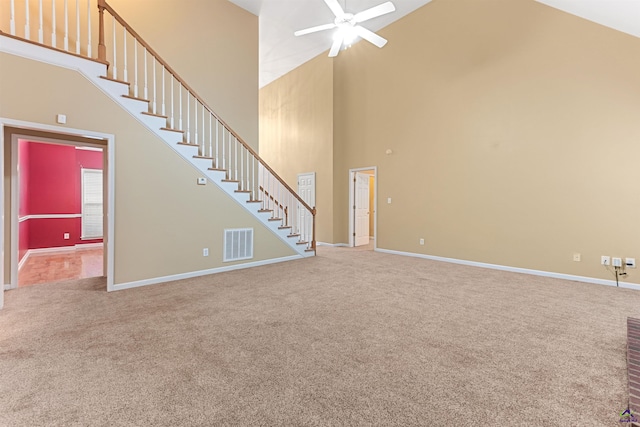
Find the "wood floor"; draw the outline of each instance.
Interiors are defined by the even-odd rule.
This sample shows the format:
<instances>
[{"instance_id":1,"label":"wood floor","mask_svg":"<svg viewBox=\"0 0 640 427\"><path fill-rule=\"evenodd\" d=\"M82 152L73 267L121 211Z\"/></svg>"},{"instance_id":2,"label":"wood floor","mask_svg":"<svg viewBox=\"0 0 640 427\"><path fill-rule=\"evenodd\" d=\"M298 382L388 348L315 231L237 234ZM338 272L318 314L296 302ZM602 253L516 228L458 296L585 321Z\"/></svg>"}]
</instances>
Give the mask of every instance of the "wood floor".
<instances>
[{"instance_id":1,"label":"wood floor","mask_svg":"<svg viewBox=\"0 0 640 427\"><path fill-rule=\"evenodd\" d=\"M18 286L20 287L85 278L103 276L103 248L98 249L79 249L62 252L39 254L34 254L30 255L18 273Z\"/></svg>"}]
</instances>

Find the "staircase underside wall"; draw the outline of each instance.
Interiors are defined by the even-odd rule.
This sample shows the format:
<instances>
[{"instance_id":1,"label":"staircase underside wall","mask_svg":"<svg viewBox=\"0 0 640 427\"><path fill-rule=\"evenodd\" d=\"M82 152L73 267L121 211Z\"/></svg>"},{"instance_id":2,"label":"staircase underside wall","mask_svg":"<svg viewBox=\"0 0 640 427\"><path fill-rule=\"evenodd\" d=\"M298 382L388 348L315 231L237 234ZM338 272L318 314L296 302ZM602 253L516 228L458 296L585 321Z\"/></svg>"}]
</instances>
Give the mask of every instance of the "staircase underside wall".
<instances>
[{"instance_id":1,"label":"staircase underside wall","mask_svg":"<svg viewBox=\"0 0 640 427\"><path fill-rule=\"evenodd\" d=\"M223 233L225 228L254 228L254 258L243 263L265 261L294 256L297 254L228 195L212 183L202 186L196 184L199 173L195 168L180 157L167 145L78 72L7 54L0 53L0 91L2 98L0 105L0 117L55 126L56 114L66 114L68 128L115 134L115 234L114 281L116 285L230 266L235 263L222 263ZM5 239L5 252L10 248L9 235ZM209 248L209 257L203 257L203 248ZM5 206L5 219L9 218L9 206ZM10 268L5 263L5 283Z\"/></svg>"}]
</instances>

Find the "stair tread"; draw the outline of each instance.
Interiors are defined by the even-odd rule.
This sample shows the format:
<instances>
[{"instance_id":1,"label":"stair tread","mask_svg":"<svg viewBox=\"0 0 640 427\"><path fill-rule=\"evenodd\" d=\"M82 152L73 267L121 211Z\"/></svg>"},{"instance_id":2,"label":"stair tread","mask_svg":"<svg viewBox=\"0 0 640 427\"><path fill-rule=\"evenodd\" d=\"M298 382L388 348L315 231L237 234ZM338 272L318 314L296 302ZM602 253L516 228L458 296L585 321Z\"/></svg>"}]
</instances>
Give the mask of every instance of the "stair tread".
<instances>
[{"instance_id":1,"label":"stair tread","mask_svg":"<svg viewBox=\"0 0 640 427\"><path fill-rule=\"evenodd\" d=\"M262 203L262 200L248 200L247 203Z\"/></svg>"},{"instance_id":2,"label":"stair tread","mask_svg":"<svg viewBox=\"0 0 640 427\"><path fill-rule=\"evenodd\" d=\"M298 233L293 233L295 234L289 234L287 237L289 238L298 237L301 235Z\"/></svg>"},{"instance_id":3,"label":"stair tread","mask_svg":"<svg viewBox=\"0 0 640 427\"><path fill-rule=\"evenodd\" d=\"M184 134L184 131L182 130L174 129L172 128L162 127L161 130L169 131L173 132L182 133Z\"/></svg>"},{"instance_id":4,"label":"stair tread","mask_svg":"<svg viewBox=\"0 0 640 427\"><path fill-rule=\"evenodd\" d=\"M165 119L168 119L168 116L163 115L149 112L142 112L142 114Z\"/></svg>"},{"instance_id":5,"label":"stair tread","mask_svg":"<svg viewBox=\"0 0 640 427\"><path fill-rule=\"evenodd\" d=\"M208 170L217 171L227 172L227 170L225 169L216 168L210 167L212 168L208 168Z\"/></svg>"},{"instance_id":6,"label":"stair tread","mask_svg":"<svg viewBox=\"0 0 640 427\"><path fill-rule=\"evenodd\" d=\"M239 181L237 180L224 179L220 181L224 182L237 183L239 183Z\"/></svg>"},{"instance_id":7,"label":"stair tread","mask_svg":"<svg viewBox=\"0 0 640 427\"><path fill-rule=\"evenodd\" d=\"M110 81L119 83L124 84L128 86L130 86L130 84L131 83L120 80L106 76L100 76L100 78Z\"/></svg>"},{"instance_id":8,"label":"stair tread","mask_svg":"<svg viewBox=\"0 0 640 427\"><path fill-rule=\"evenodd\" d=\"M176 144L180 145L191 146L195 147L199 147L199 145L185 142L179 142Z\"/></svg>"},{"instance_id":9,"label":"stair tread","mask_svg":"<svg viewBox=\"0 0 640 427\"><path fill-rule=\"evenodd\" d=\"M305 249L305 252L315 252L315 249L311 248L309 249Z\"/></svg>"},{"instance_id":10,"label":"stair tread","mask_svg":"<svg viewBox=\"0 0 640 427\"><path fill-rule=\"evenodd\" d=\"M273 212L272 210L266 209L261 209L257 212Z\"/></svg>"},{"instance_id":11,"label":"stair tread","mask_svg":"<svg viewBox=\"0 0 640 427\"><path fill-rule=\"evenodd\" d=\"M295 243L298 245L305 245L309 243L306 241L299 241Z\"/></svg>"},{"instance_id":12,"label":"stair tread","mask_svg":"<svg viewBox=\"0 0 640 427\"><path fill-rule=\"evenodd\" d=\"M270 221L282 221L282 218L276 217L272 218L267 219Z\"/></svg>"},{"instance_id":13,"label":"stair tread","mask_svg":"<svg viewBox=\"0 0 640 427\"><path fill-rule=\"evenodd\" d=\"M128 95L122 95L122 97L138 101L140 101L148 103L151 101L143 98L137 97L130 95L126 94Z\"/></svg>"},{"instance_id":14,"label":"stair tread","mask_svg":"<svg viewBox=\"0 0 640 427\"><path fill-rule=\"evenodd\" d=\"M194 155L193 158L201 159L212 160L213 160L213 157L208 156Z\"/></svg>"},{"instance_id":15,"label":"stair tread","mask_svg":"<svg viewBox=\"0 0 640 427\"><path fill-rule=\"evenodd\" d=\"M251 190L235 190L235 193L243 193L250 194L251 192Z\"/></svg>"},{"instance_id":16,"label":"stair tread","mask_svg":"<svg viewBox=\"0 0 640 427\"><path fill-rule=\"evenodd\" d=\"M291 226L279 226L278 229L290 229L293 227Z\"/></svg>"}]
</instances>

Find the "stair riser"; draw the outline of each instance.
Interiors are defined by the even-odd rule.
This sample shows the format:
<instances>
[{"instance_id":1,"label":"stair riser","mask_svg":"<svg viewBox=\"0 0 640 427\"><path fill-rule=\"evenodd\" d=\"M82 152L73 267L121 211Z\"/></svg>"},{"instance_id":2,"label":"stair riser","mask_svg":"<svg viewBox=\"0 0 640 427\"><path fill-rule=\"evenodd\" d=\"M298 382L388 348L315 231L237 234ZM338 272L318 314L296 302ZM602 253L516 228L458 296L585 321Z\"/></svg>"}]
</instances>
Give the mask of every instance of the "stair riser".
<instances>
[{"instance_id":1,"label":"stair riser","mask_svg":"<svg viewBox=\"0 0 640 427\"><path fill-rule=\"evenodd\" d=\"M212 168L212 161L211 159L207 159L193 158L192 161L199 169L203 171L207 171L211 166Z\"/></svg>"}]
</instances>

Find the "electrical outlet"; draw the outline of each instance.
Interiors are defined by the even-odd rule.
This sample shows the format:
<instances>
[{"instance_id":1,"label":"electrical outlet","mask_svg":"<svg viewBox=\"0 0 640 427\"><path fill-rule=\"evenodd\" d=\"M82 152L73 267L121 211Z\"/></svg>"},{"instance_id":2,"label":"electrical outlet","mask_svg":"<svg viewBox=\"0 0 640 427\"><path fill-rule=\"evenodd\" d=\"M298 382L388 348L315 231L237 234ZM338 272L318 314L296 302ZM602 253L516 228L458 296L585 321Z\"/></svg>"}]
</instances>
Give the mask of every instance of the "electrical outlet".
<instances>
[{"instance_id":1,"label":"electrical outlet","mask_svg":"<svg viewBox=\"0 0 640 427\"><path fill-rule=\"evenodd\" d=\"M622 267L622 259L618 257L613 257L612 260L612 265L615 267Z\"/></svg>"},{"instance_id":2,"label":"electrical outlet","mask_svg":"<svg viewBox=\"0 0 640 427\"><path fill-rule=\"evenodd\" d=\"M581 254L579 253L574 253L573 256L573 261L576 262L580 262L581 260Z\"/></svg>"},{"instance_id":3,"label":"electrical outlet","mask_svg":"<svg viewBox=\"0 0 640 427\"><path fill-rule=\"evenodd\" d=\"M200 185L206 185L207 181L208 180L204 177L199 177L197 180L197 184Z\"/></svg>"},{"instance_id":4,"label":"electrical outlet","mask_svg":"<svg viewBox=\"0 0 640 427\"><path fill-rule=\"evenodd\" d=\"M630 268L636 268L636 263L635 258L625 258L625 265Z\"/></svg>"},{"instance_id":5,"label":"electrical outlet","mask_svg":"<svg viewBox=\"0 0 640 427\"><path fill-rule=\"evenodd\" d=\"M67 240L70 239L70 234L68 233L64 233L63 235L63 239Z\"/></svg>"},{"instance_id":6,"label":"electrical outlet","mask_svg":"<svg viewBox=\"0 0 640 427\"><path fill-rule=\"evenodd\" d=\"M419 241L420 246L421 245L424 245L425 243L425 241L422 237Z\"/></svg>"},{"instance_id":7,"label":"electrical outlet","mask_svg":"<svg viewBox=\"0 0 640 427\"><path fill-rule=\"evenodd\" d=\"M601 256L601 265L607 266L611 265L611 261L609 256Z\"/></svg>"},{"instance_id":8,"label":"electrical outlet","mask_svg":"<svg viewBox=\"0 0 640 427\"><path fill-rule=\"evenodd\" d=\"M203 256L205 257L209 256L209 249L207 248L203 248Z\"/></svg>"}]
</instances>

